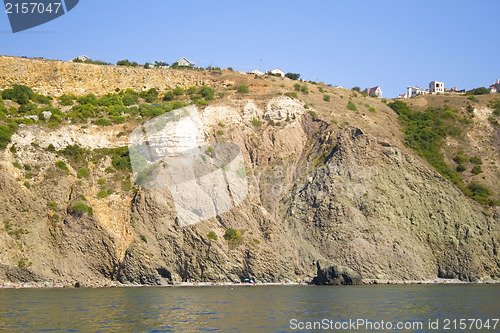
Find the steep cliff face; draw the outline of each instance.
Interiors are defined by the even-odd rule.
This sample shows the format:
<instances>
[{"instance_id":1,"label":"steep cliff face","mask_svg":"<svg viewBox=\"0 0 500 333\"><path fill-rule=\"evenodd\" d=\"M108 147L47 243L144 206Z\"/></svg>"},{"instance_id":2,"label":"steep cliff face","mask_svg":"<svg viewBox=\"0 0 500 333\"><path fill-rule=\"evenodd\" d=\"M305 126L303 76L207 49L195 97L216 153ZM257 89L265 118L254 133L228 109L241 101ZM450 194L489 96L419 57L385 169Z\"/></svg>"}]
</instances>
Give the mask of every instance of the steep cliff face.
<instances>
[{"instance_id":1,"label":"steep cliff face","mask_svg":"<svg viewBox=\"0 0 500 333\"><path fill-rule=\"evenodd\" d=\"M289 80L257 79L233 73L224 80L216 79L213 86L224 87L224 81L247 82L256 93L245 96L225 92L225 97L197 110L201 121L200 134L209 142L231 142L241 148L249 194L236 207L215 217L182 228L170 188L145 188L130 185L131 172L114 167L115 149L127 146L129 133L142 122L138 117L123 124L101 127L91 124L64 124L54 130L43 124L21 126L6 149L0 152L0 264L0 279L27 280L59 279L91 285L111 281L159 285L185 280L230 280L250 277L268 281L311 279L316 275L318 260L351 270L371 279L417 280L441 277L474 281L500 277L499 216L494 209L486 209L470 199L404 145L395 114L377 99L354 97L350 91L328 89L333 101L322 102L323 93L313 90L299 102L282 94L295 83ZM2 57L1 67L24 64L18 80L2 71L1 86L30 82L42 92L55 94L77 92L75 86L58 85L67 76L57 68L80 68L93 78L103 71L130 71L110 66L94 66L45 61L36 64L43 69L35 71L29 60ZM109 92L120 82L127 88L144 85L136 75L151 75L145 69L133 69L134 73L117 72L115 82L86 83L84 91ZM211 74L181 72L182 77L195 77L185 85L207 83ZM374 104L378 112L351 112L345 108L348 98L356 100L360 110ZM229 227L239 231L242 237L226 240L223 236ZM81 150L64 155L61 150L76 145ZM164 71L167 80L176 80L177 71Z\"/></svg>"}]
</instances>

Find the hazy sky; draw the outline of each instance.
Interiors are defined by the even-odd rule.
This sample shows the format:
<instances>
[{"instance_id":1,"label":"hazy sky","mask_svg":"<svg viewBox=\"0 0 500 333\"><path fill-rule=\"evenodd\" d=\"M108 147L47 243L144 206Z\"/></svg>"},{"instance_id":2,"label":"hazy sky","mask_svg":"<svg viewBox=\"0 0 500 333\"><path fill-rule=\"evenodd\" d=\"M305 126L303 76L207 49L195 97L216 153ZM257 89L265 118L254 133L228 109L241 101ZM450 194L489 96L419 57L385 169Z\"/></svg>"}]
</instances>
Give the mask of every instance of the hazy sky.
<instances>
[{"instance_id":1,"label":"hazy sky","mask_svg":"<svg viewBox=\"0 0 500 333\"><path fill-rule=\"evenodd\" d=\"M446 87L471 88L489 85L500 76L500 0L461 1L383 1L239 1L101 0L80 0L79 4L71 11L53 21L26 31L12 34L6 13L0 13L0 54L68 60L83 54L92 58L114 63L125 58L142 63L152 60L159 60L171 63L183 56L203 67L211 65L245 71L257 68L264 70L280 67L286 72L300 73L303 79L320 81L349 88L356 86L364 87L380 85L386 98L405 92L407 85L427 87L430 80L444 81Z\"/></svg>"}]
</instances>

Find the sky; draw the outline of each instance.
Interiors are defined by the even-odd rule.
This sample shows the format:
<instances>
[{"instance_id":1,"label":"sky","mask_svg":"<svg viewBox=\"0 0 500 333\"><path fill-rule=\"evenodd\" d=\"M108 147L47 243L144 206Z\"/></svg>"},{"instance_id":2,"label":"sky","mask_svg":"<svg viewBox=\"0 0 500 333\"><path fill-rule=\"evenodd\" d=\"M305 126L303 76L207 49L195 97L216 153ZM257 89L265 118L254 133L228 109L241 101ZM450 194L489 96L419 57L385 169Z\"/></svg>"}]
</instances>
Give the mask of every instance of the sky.
<instances>
[{"instance_id":1,"label":"sky","mask_svg":"<svg viewBox=\"0 0 500 333\"><path fill-rule=\"evenodd\" d=\"M171 64L181 57L185 57L202 67L215 66L243 71L255 69L268 70L278 67L287 72L299 73L303 79L323 82L348 88L381 86L385 97L391 98L405 92L407 86L416 85L427 88L430 81L443 81L447 88L455 87L468 89L489 85L500 77L500 33L499 26L500 0L465 1L461 0L421 1L380 0L376 1L313 1L272 1L229 1L113 0L81 0L75 8L57 19L25 31L12 33L6 12L0 12L0 54L66 60L82 55L112 63L125 59L142 63L158 60Z\"/></svg>"}]
</instances>

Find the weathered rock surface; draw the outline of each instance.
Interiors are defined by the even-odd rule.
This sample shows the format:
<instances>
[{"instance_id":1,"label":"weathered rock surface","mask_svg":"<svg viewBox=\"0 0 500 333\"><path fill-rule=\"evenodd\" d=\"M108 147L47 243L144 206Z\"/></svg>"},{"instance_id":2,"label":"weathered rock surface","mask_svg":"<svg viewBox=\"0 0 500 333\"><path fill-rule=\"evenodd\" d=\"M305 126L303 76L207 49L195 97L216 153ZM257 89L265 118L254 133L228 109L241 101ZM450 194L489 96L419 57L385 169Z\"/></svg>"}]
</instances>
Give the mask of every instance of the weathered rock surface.
<instances>
[{"instance_id":1,"label":"weathered rock surface","mask_svg":"<svg viewBox=\"0 0 500 333\"><path fill-rule=\"evenodd\" d=\"M358 283L360 278L387 280L421 280L439 277L474 281L500 278L500 215L475 203L405 147L394 121L394 114L380 101L376 112L360 116L345 109L346 100L332 93L332 102L320 109L328 123L308 114L300 103L282 96L277 85L273 87L261 86L270 95L231 98L209 106L200 116L206 141L232 142L241 148L249 194L236 207L213 218L185 227L181 226L169 188L124 189L121 184L129 178L105 171L112 165L109 155L88 161L89 177L77 178L78 166L64 156L44 149L51 143L59 149L74 143L89 149L119 147L127 144L127 134L117 137L127 124L105 127L64 125L55 131L38 125L22 127L12 139L18 150L15 154L8 147L0 153L0 280L20 281L62 278L86 286L102 280L134 284L164 285L187 280L229 280L251 278L259 281L310 280L321 272L320 282L329 283ZM28 59L0 57L0 89L18 83L33 86L38 92L57 96L62 93L106 93L115 88L142 88L211 84L224 86L228 83L210 73L140 69L40 61L35 65ZM93 213L73 213L70 208L79 201L93 208ZM241 231L242 239L231 241L223 239L228 227ZM68 173L54 167L57 160L67 161ZM280 121L280 125L263 123L254 127L253 119ZM104 197L97 196L104 185L114 193ZM225 122L224 134L215 134L220 122ZM81 85L74 83L74 76L82 78ZM31 169L29 179L25 165ZM209 238L210 231L218 237Z\"/></svg>"},{"instance_id":2,"label":"weathered rock surface","mask_svg":"<svg viewBox=\"0 0 500 333\"><path fill-rule=\"evenodd\" d=\"M317 269L317 276L313 279L312 283L319 285L356 285L363 284L363 281L361 275L349 268L340 266L333 264L328 263L324 261L319 261L316 263Z\"/></svg>"}]
</instances>

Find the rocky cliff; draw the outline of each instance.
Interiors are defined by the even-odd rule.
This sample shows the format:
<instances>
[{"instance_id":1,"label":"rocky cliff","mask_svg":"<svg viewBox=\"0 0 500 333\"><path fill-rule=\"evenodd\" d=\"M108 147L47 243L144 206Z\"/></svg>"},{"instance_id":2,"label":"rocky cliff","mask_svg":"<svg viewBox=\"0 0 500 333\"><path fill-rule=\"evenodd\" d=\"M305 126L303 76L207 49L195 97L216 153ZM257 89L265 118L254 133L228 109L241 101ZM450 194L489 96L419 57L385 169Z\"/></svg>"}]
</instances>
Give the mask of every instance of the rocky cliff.
<instances>
[{"instance_id":1,"label":"rocky cliff","mask_svg":"<svg viewBox=\"0 0 500 333\"><path fill-rule=\"evenodd\" d=\"M7 88L15 84L29 85L37 92L56 97L64 93L84 94L91 92L101 95L120 88L168 90L176 86L209 85L221 94L206 106L197 107L201 123L200 132L207 142L231 142L240 147L249 193L237 206L210 219L188 226L181 226L170 188L146 188L130 184L134 179L131 170L121 170L117 165L116 149L127 146L130 133L145 120L139 117L131 118L124 123L102 127L92 123L64 124L54 129L42 122L20 126L6 149L0 152L0 254L0 279L59 279L91 285L110 281L158 285L187 280L231 280L251 277L260 281L311 280L316 274L318 260L343 267L367 279L418 280L440 278L458 278L465 281L496 279L500 277L499 230L500 216L495 209L482 206L464 195L461 191L405 146L397 115L380 100L356 95L346 90L304 83L310 93L291 98L283 95L294 90L292 80L278 78L259 78L238 73L150 70L0 57L0 87ZM248 84L250 94L238 94L232 84ZM360 111L354 112L346 108L347 100L353 100ZM223 237L230 228L238 231L238 237ZM323 98L326 93L331 97L330 102Z\"/></svg>"}]
</instances>

